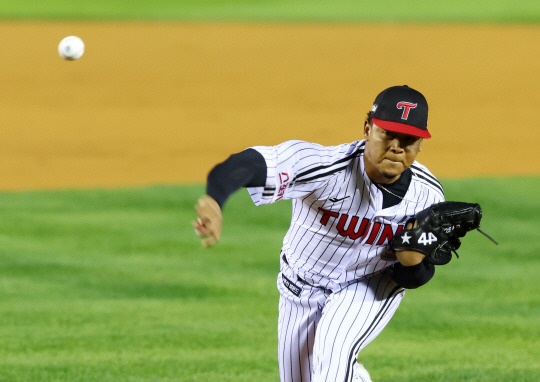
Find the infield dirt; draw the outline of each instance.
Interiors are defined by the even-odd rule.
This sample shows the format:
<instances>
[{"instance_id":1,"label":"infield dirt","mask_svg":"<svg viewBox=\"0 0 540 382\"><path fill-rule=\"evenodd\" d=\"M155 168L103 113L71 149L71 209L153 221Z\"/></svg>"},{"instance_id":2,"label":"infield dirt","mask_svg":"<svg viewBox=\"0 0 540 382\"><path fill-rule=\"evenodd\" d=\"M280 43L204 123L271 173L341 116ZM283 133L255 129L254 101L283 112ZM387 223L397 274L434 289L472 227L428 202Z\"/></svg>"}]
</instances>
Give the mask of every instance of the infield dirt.
<instances>
[{"instance_id":1,"label":"infield dirt","mask_svg":"<svg viewBox=\"0 0 540 382\"><path fill-rule=\"evenodd\" d=\"M330 145L361 139L363 119L378 92L391 85L407 84L425 93L430 105L429 127L433 138L424 142L424 149L417 159L440 177L511 175L540 175L538 114L540 110L540 27L511 25L418 25L254 24L95 23L3 22L0 26L2 49L0 108L1 137L0 142L1 190L106 187L170 183L203 182L210 167L233 153L253 145L272 145L288 139L300 139ZM79 35L86 43L85 55L76 62L63 61L57 54L57 43L67 35Z\"/></svg>"}]
</instances>

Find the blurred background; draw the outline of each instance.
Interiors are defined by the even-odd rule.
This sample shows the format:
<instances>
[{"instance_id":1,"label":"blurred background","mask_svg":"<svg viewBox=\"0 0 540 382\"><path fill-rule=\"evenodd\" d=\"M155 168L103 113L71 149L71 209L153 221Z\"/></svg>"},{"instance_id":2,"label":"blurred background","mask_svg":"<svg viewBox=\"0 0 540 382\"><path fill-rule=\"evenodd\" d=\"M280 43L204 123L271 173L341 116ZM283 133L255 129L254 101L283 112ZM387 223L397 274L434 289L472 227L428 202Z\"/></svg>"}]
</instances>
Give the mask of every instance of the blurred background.
<instances>
[{"instance_id":1,"label":"blurred background","mask_svg":"<svg viewBox=\"0 0 540 382\"><path fill-rule=\"evenodd\" d=\"M0 8L3 61L0 72L4 90L0 96L2 188L7 190L203 182L210 166L251 145L272 145L288 139L300 139L333 145L360 139L362 122L376 95L386 87L404 83L425 93L430 105L430 126L434 139L427 141L420 158L437 176L538 175L540 170L534 146L527 143L539 138L534 123L540 104L539 88L540 52L534 48L540 40L538 25L540 6L535 2L460 2L454 3L419 1L413 3L356 1L164 1L104 2L53 1L37 5L34 1L4 2ZM55 50L59 40L68 35L78 35L87 43L85 56L76 62L62 61Z\"/></svg>"}]
</instances>

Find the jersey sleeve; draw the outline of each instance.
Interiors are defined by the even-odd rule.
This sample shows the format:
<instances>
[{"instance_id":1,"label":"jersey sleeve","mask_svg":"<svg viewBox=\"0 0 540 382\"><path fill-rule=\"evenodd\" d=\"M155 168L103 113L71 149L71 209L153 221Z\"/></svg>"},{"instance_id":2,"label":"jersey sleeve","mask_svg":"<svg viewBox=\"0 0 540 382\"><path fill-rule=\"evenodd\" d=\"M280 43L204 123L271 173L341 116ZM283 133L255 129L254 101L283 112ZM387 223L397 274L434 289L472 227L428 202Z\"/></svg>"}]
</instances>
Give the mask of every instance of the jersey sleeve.
<instances>
[{"instance_id":1,"label":"jersey sleeve","mask_svg":"<svg viewBox=\"0 0 540 382\"><path fill-rule=\"evenodd\" d=\"M263 155L267 166L267 175L265 187L247 187L253 202L257 205L271 204L283 199L291 199L300 198L309 194L329 181L331 171L339 167L339 162L347 148L343 146L322 146L318 144L295 140L291 140L275 146L257 146L251 147Z\"/></svg>"}]
</instances>

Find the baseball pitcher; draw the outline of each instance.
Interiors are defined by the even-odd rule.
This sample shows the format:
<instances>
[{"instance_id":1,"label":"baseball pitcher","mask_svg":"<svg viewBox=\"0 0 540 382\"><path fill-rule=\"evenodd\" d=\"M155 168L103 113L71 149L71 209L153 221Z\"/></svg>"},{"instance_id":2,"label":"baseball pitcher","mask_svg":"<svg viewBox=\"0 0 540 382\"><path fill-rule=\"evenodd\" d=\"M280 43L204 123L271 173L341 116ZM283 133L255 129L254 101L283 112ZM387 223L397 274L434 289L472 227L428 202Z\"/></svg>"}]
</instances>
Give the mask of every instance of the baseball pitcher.
<instances>
[{"instance_id":1,"label":"baseball pitcher","mask_svg":"<svg viewBox=\"0 0 540 382\"><path fill-rule=\"evenodd\" d=\"M364 124L362 140L329 147L297 140L289 141L273 146L255 146L233 155L213 168L208 176L206 193L196 204L198 219L193 225L204 246L212 246L219 240L222 223L221 210L229 195L245 186L256 205L270 204L285 199L292 199L292 221L283 241L277 285L280 295L278 329L278 353L281 382L303 382L370 381L369 373L357 362L360 351L380 333L396 311L407 289L421 287L433 277L436 265L446 264L460 244L459 238L469 231L479 227L481 212L480 205L457 202L445 202L443 187L428 169L416 161L417 154L422 150L422 140L432 137L427 129L428 103L421 93L407 86L393 86L383 91L377 96Z\"/></svg>"}]
</instances>

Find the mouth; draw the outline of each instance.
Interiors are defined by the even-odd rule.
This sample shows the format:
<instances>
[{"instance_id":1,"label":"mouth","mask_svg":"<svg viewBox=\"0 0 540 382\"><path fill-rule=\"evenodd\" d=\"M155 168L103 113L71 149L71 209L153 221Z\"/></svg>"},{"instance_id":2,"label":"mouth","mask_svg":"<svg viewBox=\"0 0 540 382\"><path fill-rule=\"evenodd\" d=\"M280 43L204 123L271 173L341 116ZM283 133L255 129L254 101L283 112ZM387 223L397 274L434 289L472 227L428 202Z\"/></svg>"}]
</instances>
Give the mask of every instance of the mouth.
<instances>
[{"instance_id":1,"label":"mouth","mask_svg":"<svg viewBox=\"0 0 540 382\"><path fill-rule=\"evenodd\" d=\"M397 159L393 158L383 158L383 161L386 160L393 163L397 163L402 164L402 160Z\"/></svg>"}]
</instances>

